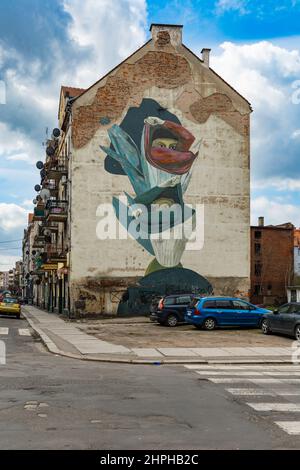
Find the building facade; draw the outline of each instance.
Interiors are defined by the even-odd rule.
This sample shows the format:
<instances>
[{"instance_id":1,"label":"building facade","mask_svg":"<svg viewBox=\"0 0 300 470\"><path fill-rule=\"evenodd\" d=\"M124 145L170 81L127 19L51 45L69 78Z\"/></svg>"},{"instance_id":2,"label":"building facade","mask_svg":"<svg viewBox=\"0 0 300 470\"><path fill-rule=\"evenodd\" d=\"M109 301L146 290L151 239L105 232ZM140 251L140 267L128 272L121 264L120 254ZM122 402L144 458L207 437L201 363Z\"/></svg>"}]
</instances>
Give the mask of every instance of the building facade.
<instances>
[{"instance_id":1,"label":"building facade","mask_svg":"<svg viewBox=\"0 0 300 470\"><path fill-rule=\"evenodd\" d=\"M284 303L287 299L287 288L291 283L293 279L294 265L294 226L290 223L274 226L265 226L263 218L260 218L258 226L251 226L251 301L256 304L277 305Z\"/></svg>"},{"instance_id":2,"label":"building facade","mask_svg":"<svg viewBox=\"0 0 300 470\"><path fill-rule=\"evenodd\" d=\"M62 87L59 108L59 135L48 142L46 163L41 167L42 183L34 218L41 230L36 239L42 243L37 255L43 259L35 272L44 291L51 292L57 311L67 310L76 315L143 313L149 309L149 302L154 295L183 292L226 294L248 297L250 290L250 245L249 136L251 106L244 98L212 70L209 64L209 49L203 49L201 60L182 43L182 27L178 25L151 25L151 40L87 90ZM45 233L50 247L45 249Z\"/></svg>"}]
</instances>

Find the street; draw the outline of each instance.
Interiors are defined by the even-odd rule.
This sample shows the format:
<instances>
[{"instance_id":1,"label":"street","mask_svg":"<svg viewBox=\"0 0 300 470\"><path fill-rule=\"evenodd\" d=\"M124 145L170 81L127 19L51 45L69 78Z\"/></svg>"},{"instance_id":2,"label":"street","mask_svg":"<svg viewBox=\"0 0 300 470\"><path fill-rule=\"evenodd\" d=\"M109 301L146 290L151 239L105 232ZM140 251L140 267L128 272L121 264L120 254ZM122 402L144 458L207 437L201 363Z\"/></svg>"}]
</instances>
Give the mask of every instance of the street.
<instances>
[{"instance_id":1,"label":"street","mask_svg":"<svg viewBox=\"0 0 300 470\"><path fill-rule=\"evenodd\" d=\"M290 372L289 366L284 369L271 369L270 375L262 375L258 365L247 370L232 366L174 366L109 364L70 359L50 354L38 340L33 337L26 321L2 317L0 321L0 339L5 342L7 350L7 365L0 365L0 449L7 449L214 449L299 449L300 439L281 429L275 422L299 420L300 398L296 372ZM270 403L286 404L278 410L269 410ZM263 402L269 405L253 406ZM285 381L280 382L281 376L285 376ZM277 394L284 390L285 395Z\"/></svg>"}]
</instances>

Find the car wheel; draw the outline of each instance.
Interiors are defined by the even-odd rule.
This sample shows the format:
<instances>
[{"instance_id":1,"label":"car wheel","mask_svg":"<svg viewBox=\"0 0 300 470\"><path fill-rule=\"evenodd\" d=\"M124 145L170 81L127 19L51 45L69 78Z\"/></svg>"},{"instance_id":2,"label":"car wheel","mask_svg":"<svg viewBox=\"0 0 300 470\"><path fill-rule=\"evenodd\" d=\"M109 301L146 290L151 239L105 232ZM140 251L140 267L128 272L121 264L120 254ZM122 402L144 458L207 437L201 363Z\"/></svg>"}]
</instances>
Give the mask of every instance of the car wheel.
<instances>
[{"instance_id":1,"label":"car wheel","mask_svg":"<svg viewBox=\"0 0 300 470\"><path fill-rule=\"evenodd\" d=\"M174 327L177 326L178 322L178 318L175 314L172 314L168 315L168 316L166 320L166 325L170 327Z\"/></svg>"},{"instance_id":2,"label":"car wheel","mask_svg":"<svg viewBox=\"0 0 300 470\"><path fill-rule=\"evenodd\" d=\"M295 339L300 342L300 325L297 325L295 329Z\"/></svg>"},{"instance_id":3,"label":"car wheel","mask_svg":"<svg viewBox=\"0 0 300 470\"><path fill-rule=\"evenodd\" d=\"M261 329L263 334L267 335L271 333L270 326L269 328L269 323L267 319L264 319L261 324Z\"/></svg>"},{"instance_id":4,"label":"car wheel","mask_svg":"<svg viewBox=\"0 0 300 470\"><path fill-rule=\"evenodd\" d=\"M217 323L215 319L211 318L207 318L204 322L203 324L203 328L210 331L215 329L217 325Z\"/></svg>"}]
</instances>

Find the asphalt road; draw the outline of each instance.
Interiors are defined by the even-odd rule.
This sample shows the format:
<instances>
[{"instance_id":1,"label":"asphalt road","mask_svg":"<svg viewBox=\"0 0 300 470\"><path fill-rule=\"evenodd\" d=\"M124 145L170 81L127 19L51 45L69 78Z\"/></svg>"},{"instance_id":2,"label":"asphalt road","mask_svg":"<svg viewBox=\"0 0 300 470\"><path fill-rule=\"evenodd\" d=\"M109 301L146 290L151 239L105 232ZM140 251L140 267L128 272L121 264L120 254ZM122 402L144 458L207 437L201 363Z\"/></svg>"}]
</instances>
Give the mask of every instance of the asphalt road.
<instances>
[{"instance_id":1,"label":"asphalt road","mask_svg":"<svg viewBox=\"0 0 300 470\"><path fill-rule=\"evenodd\" d=\"M0 340L5 342L7 353L7 364L0 366L0 449L193 449L265 449L300 448L300 437L289 435L274 424L274 415L260 413L247 406L244 399L229 394L225 384L212 382L194 370L189 370L183 366L136 366L95 363L69 359L49 354L37 339L30 335L27 321L1 317L0 322ZM287 418L297 420L297 412Z\"/></svg>"}]
</instances>

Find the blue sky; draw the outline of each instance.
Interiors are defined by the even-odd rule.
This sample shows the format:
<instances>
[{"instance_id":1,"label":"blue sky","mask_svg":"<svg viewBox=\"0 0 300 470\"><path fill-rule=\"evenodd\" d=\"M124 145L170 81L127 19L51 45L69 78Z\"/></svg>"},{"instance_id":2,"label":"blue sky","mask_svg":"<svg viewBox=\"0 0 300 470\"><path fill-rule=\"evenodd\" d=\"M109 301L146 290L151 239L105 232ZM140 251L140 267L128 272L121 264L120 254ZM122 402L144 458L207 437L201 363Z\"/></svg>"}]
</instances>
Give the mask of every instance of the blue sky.
<instances>
[{"instance_id":1,"label":"blue sky","mask_svg":"<svg viewBox=\"0 0 300 470\"><path fill-rule=\"evenodd\" d=\"M46 129L51 130L56 124L57 108L60 85L87 87L141 45L149 38L149 25L153 22L184 24L184 43L198 55L204 46L212 48L211 66L251 101L254 111L252 117L252 210L253 220L259 215L265 215L267 224L289 221L300 226L300 169L299 164L300 124L300 0L267 1L233 0L115 0L17 0L1 0L0 5L0 269L7 269L20 254L21 242L2 243L22 239L23 229L34 194L33 186L40 181L34 163L43 158Z\"/></svg>"}]
</instances>

